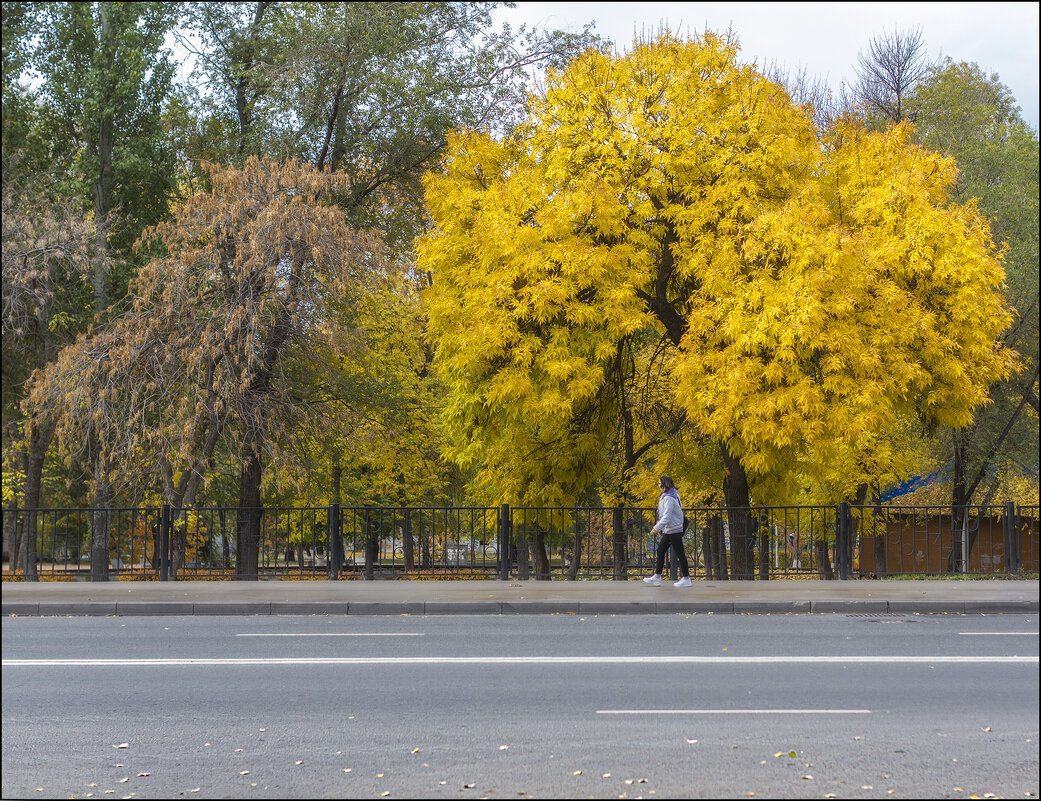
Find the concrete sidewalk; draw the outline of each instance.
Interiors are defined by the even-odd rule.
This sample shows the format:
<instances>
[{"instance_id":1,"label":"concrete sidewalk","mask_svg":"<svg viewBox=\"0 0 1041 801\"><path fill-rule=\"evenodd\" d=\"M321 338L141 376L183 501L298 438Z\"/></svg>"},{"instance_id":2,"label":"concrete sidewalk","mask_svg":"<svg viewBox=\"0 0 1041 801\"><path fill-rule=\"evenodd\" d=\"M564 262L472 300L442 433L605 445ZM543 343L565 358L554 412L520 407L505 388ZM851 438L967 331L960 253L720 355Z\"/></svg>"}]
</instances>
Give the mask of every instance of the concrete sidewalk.
<instances>
[{"instance_id":1,"label":"concrete sidewalk","mask_svg":"<svg viewBox=\"0 0 1041 801\"><path fill-rule=\"evenodd\" d=\"M2 614L6 616L166 615L415 614L648 614L693 613L735 614L826 613L979 614L1039 613L1039 581L864 580L854 581L698 581L690 588L676 589L667 580L658 589L638 581L350 581L172 582L2 582Z\"/></svg>"}]
</instances>

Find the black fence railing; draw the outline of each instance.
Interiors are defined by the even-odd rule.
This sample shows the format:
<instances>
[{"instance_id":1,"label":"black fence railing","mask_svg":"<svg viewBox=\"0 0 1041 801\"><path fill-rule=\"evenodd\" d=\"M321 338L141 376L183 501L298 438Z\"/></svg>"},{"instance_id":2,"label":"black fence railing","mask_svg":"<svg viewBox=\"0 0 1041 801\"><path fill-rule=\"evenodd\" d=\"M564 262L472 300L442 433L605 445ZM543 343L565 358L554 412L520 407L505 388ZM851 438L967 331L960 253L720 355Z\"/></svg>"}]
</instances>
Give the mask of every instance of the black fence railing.
<instances>
[{"instance_id":1,"label":"black fence railing","mask_svg":"<svg viewBox=\"0 0 1041 801\"><path fill-rule=\"evenodd\" d=\"M650 533L656 516L654 508L470 507L344 507L334 504L324 507L209 508L11 509L4 512L5 577L189 580L194 579L460 577L539 579L630 578L652 571L658 539ZM936 507L858 506L790 506L688 509L684 540L692 577L722 580L812 577L841 579L893 575L994 574L1038 571L1039 507L1005 504L1000 506Z\"/></svg>"}]
</instances>

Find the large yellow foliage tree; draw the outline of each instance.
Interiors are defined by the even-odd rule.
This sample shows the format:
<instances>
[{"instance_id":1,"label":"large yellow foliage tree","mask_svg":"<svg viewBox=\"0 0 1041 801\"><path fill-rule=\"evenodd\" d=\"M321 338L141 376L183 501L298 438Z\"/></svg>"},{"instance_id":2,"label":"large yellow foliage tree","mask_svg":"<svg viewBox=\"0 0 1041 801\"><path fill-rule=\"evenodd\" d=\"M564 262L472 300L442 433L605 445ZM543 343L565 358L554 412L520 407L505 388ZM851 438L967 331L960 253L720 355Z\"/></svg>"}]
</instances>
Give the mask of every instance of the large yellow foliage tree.
<instances>
[{"instance_id":1,"label":"large yellow foliage tree","mask_svg":"<svg viewBox=\"0 0 1041 801\"><path fill-rule=\"evenodd\" d=\"M590 51L564 72L550 75L544 94L531 99L526 123L512 138L499 142L479 132L460 132L452 140L443 173L426 177L427 200L435 226L420 244L420 265L434 274L427 300L441 374L452 390L445 419L456 442L453 458L480 467L482 479L511 501L569 502L598 468L619 405L609 377L625 344L652 329L672 347L663 363L668 383L688 423L676 436L709 438L719 444L728 506L779 500L807 475L834 486L837 471L847 472L878 448L903 413L951 426L966 425L993 381L1014 369L1014 356L996 340L1010 319L999 291L1005 276L987 224L974 205L948 203L955 163L911 144L907 126L871 134L850 120L820 132L809 111L739 58L735 43L708 33L689 42L665 35L618 57ZM752 573L741 548L747 533L734 530L736 576Z\"/></svg>"}]
</instances>

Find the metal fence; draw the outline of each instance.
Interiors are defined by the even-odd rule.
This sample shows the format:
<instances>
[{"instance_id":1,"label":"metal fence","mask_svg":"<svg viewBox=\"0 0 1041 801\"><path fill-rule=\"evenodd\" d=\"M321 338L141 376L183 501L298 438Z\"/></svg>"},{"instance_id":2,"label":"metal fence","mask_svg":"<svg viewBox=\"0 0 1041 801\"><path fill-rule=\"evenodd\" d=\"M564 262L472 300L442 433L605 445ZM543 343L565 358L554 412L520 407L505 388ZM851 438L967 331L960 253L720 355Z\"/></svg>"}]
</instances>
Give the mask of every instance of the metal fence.
<instances>
[{"instance_id":1,"label":"metal fence","mask_svg":"<svg viewBox=\"0 0 1041 801\"><path fill-rule=\"evenodd\" d=\"M654 566L658 537L651 534L656 512L653 508L471 507L344 507L334 504L324 507L207 508L9 509L4 513L5 541L11 555L4 576L111 579L185 579L469 577L536 579L629 578L650 573ZM994 574L1038 571L1039 509L1008 503L1000 506L938 507L854 506L847 505L688 509L684 542L692 577L722 580L799 577L850 578L895 575ZM665 563L674 577L675 565Z\"/></svg>"}]
</instances>

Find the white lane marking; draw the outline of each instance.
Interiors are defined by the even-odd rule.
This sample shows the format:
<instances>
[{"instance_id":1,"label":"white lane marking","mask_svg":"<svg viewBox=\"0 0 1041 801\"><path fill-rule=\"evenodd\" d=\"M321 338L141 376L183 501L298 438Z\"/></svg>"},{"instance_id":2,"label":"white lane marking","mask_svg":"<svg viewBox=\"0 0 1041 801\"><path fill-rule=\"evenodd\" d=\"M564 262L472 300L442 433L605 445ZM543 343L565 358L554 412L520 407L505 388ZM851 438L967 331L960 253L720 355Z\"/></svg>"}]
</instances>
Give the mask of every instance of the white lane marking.
<instances>
[{"instance_id":1,"label":"white lane marking","mask_svg":"<svg viewBox=\"0 0 1041 801\"><path fill-rule=\"evenodd\" d=\"M988 656L748 656L517 656L499 657L485 656L463 657L297 657L195 658L146 658L52 659L3 659L0 663L3 667L93 666L262 665L399 665L422 664L636 664L783 664L788 663L867 664L1024 663L1038 664L1039 656Z\"/></svg>"},{"instance_id":2,"label":"white lane marking","mask_svg":"<svg viewBox=\"0 0 1041 801\"><path fill-rule=\"evenodd\" d=\"M967 636L1038 636L1040 632L959 632L960 635Z\"/></svg>"},{"instance_id":3,"label":"white lane marking","mask_svg":"<svg viewBox=\"0 0 1041 801\"><path fill-rule=\"evenodd\" d=\"M239 633L234 636L241 637L400 637L425 636L425 633Z\"/></svg>"},{"instance_id":4,"label":"white lane marking","mask_svg":"<svg viewBox=\"0 0 1041 801\"><path fill-rule=\"evenodd\" d=\"M700 715L730 715L743 714L764 715L775 714L788 715L809 714L822 715L871 714L872 710L862 709L703 709L681 710L655 710L597 710L595 714L640 715L665 714Z\"/></svg>"}]
</instances>

